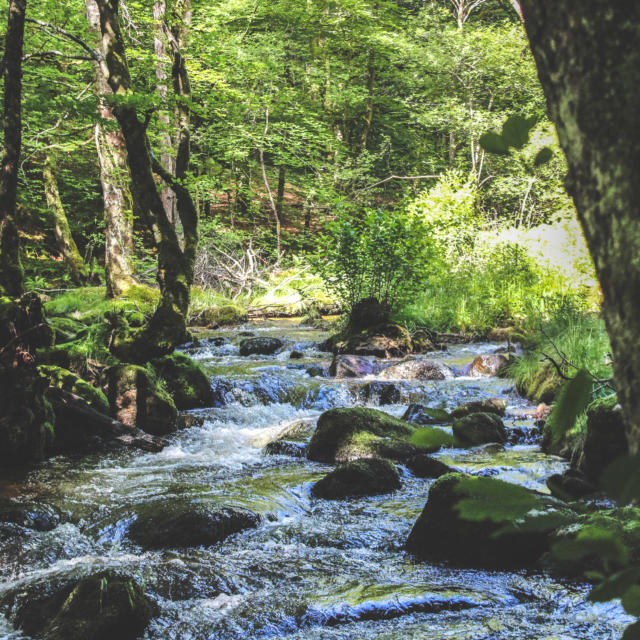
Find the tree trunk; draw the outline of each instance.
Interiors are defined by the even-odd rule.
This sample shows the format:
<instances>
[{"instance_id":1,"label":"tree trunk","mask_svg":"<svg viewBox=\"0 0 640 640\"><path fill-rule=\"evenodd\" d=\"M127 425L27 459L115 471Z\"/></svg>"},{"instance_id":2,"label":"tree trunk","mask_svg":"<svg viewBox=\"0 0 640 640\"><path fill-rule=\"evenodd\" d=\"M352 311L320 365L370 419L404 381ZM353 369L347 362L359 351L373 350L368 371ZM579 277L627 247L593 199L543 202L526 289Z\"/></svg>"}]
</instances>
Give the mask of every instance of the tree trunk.
<instances>
[{"instance_id":1,"label":"tree trunk","mask_svg":"<svg viewBox=\"0 0 640 640\"><path fill-rule=\"evenodd\" d=\"M285 189L286 167L280 164L278 172L278 181L276 201L276 206L279 216L281 223L284 219L283 212Z\"/></svg>"},{"instance_id":2,"label":"tree trunk","mask_svg":"<svg viewBox=\"0 0 640 640\"><path fill-rule=\"evenodd\" d=\"M375 53L373 48L369 50L367 68L367 101L364 118L364 124L361 139L361 151L364 152L367 147L368 138L373 120L374 108L373 103L374 95L375 73Z\"/></svg>"},{"instance_id":3,"label":"tree trunk","mask_svg":"<svg viewBox=\"0 0 640 640\"><path fill-rule=\"evenodd\" d=\"M640 184L637 173L640 162L640 58L636 44L640 39L640 4L599 0L560 3L554 0L520 0L525 24L552 119L555 123L560 143L566 155L569 170L566 180L567 190L574 200L604 295L603 309L613 353L615 383L627 423L630 449L634 454L640 449L640 366Z\"/></svg>"},{"instance_id":4,"label":"tree trunk","mask_svg":"<svg viewBox=\"0 0 640 640\"><path fill-rule=\"evenodd\" d=\"M4 92L4 107L3 122L4 146L0 176L0 291L17 298L23 291L23 275L19 252L19 238L15 221L19 163L20 165L22 122L22 61L26 7L26 0L9 0L9 8L7 32L5 38L5 52L3 60Z\"/></svg>"},{"instance_id":5,"label":"tree trunk","mask_svg":"<svg viewBox=\"0 0 640 640\"><path fill-rule=\"evenodd\" d=\"M180 92L183 113L180 118L180 137L175 177L168 173L150 152L145 123L139 120L136 107L124 100L113 109L122 130L127 148L129 168L138 203L145 221L151 230L158 253L158 267L157 278L161 294L161 301L153 317L131 349L137 360L144 360L156 353L168 352L187 338L186 323L198 237L197 226L197 213L189 192L183 183L189 158L189 137L187 103L189 95L188 77L178 42L172 42L172 76L174 90ZM113 92L122 97L133 94L123 36L119 24L119 0L97 0L100 13L100 23L105 54L101 67ZM174 189L184 233L184 251L181 247L174 227L167 216L153 176L153 171Z\"/></svg>"},{"instance_id":6,"label":"tree trunk","mask_svg":"<svg viewBox=\"0 0 640 640\"><path fill-rule=\"evenodd\" d=\"M131 195L127 184L129 177L125 142L121 131L112 125L96 123L94 133L99 163L104 207L105 233L105 270L107 295L112 298L120 296L135 283L133 276L133 219ZM100 17L98 7L95 0L86 0L87 17L92 30L100 35ZM95 69L96 90L99 96L105 96L113 93L97 63ZM98 107L99 117L107 123L116 121L112 109L102 98ZM104 56L104 48L100 45L101 52Z\"/></svg>"},{"instance_id":7,"label":"tree trunk","mask_svg":"<svg viewBox=\"0 0 640 640\"><path fill-rule=\"evenodd\" d=\"M47 204L53 216L54 232L58 250L66 265L72 282L78 286L86 284L88 277L88 270L73 238L60 196L51 157L47 155L43 169L44 186Z\"/></svg>"}]
</instances>

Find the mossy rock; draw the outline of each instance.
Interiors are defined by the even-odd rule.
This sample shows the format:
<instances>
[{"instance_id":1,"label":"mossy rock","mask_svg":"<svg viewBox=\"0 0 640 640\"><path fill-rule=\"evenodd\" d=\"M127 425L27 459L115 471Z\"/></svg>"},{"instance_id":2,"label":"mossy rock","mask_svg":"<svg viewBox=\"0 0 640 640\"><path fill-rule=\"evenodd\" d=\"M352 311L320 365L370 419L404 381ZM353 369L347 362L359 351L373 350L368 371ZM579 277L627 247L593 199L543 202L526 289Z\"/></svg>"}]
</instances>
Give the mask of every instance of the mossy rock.
<instances>
[{"instance_id":1,"label":"mossy rock","mask_svg":"<svg viewBox=\"0 0 640 640\"><path fill-rule=\"evenodd\" d=\"M94 387L80 377L68 370L61 367L49 365L41 365L37 367L39 372L47 380L50 386L68 391L80 397L96 410L108 415L110 410L109 403L106 396L101 390Z\"/></svg>"},{"instance_id":2,"label":"mossy rock","mask_svg":"<svg viewBox=\"0 0 640 640\"><path fill-rule=\"evenodd\" d=\"M629 450L626 432L626 427L621 407L618 403L616 394L603 398L594 400L588 407L586 413L586 430L579 453L576 467L584 473L588 480L597 485L605 468L616 459L628 455Z\"/></svg>"},{"instance_id":3,"label":"mossy rock","mask_svg":"<svg viewBox=\"0 0 640 640\"><path fill-rule=\"evenodd\" d=\"M241 356L260 355L273 355L284 346L284 342L278 338L268 337L252 337L241 340L239 348L239 352Z\"/></svg>"},{"instance_id":4,"label":"mossy rock","mask_svg":"<svg viewBox=\"0 0 640 640\"><path fill-rule=\"evenodd\" d=\"M546 360L530 379L516 380L516 387L519 394L537 404L543 403L550 404L554 401L564 383L551 363Z\"/></svg>"},{"instance_id":5,"label":"mossy rock","mask_svg":"<svg viewBox=\"0 0 640 640\"><path fill-rule=\"evenodd\" d=\"M387 323L372 327L362 332L331 337L328 342L334 353L363 356L372 356L382 358L403 357L412 351L413 345L410 334L407 329L399 325L391 323Z\"/></svg>"},{"instance_id":6,"label":"mossy rock","mask_svg":"<svg viewBox=\"0 0 640 640\"><path fill-rule=\"evenodd\" d=\"M436 458L426 454L419 454L406 461L407 468L412 472L414 476L421 478L438 478L448 473L456 472L455 470Z\"/></svg>"},{"instance_id":7,"label":"mossy rock","mask_svg":"<svg viewBox=\"0 0 640 640\"><path fill-rule=\"evenodd\" d=\"M490 398L481 400L468 402L456 407L451 413L451 417L454 419L459 419L474 413L491 413L503 417L506 411L506 403L503 399L497 398Z\"/></svg>"},{"instance_id":8,"label":"mossy rock","mask_svg":"<svg viewBox=\"0 0 640 640\"><path fill-rule=\"evenodd\" d=\"M163 381L178 410L186 410L213 406L214 401L212 388L210 380L199 365L186 355L178 352L153 361L153 366L159 377Z\"/></svg>"},{"instance_id":9,"label":"mossy rock","mask_svg":"<svg viewBox=\"0 0 640 640\"><path fill-rule=\"evenodd\" d=\"M152 369L130 364L123 363L109 368L106 372L107 386L107 394L112 416L127 425L136 427L154 435L164 435L173 431L177 428L177 410L174 402Z\"/></svg>"},{"instance_id":10,"label":"mossy rock","mask_svg":"<svg viewBox=\"0 0 640 640\"><path fill-rule=\"evenodd\" d=\"M52 327L54 338L54 343L57 344L66 343L80 338L85 335L88 329L86 324L68 317L53 317L48 319L48 324Z\"/></svg>"},{"instance_id":11,"label":"mossy rock","mask_svg":"<svg viewBox=\"0 0 640 640\"><path fill-rule=\"evenodd\" d=\"M402 419L413 424L420 425L426 425L445 424L450 422L450 415L446 410L435 408L431 408L420 404L414 403L409 406L402 417Z\"/></svg>"},{"instance_id":12,"label":"mossy rock","mask_svg":"<svg viewBox=\"0 0 640 640\"><path fill-rule=\"evenodd\" d=\"M473 413L453 422L453 434L458 440L467 445L475 446L488 443L496 443L505 444L508 438L505 427L499 416L493 413Z\"/></svg>"},{"instance_id":13,"label":"mossy rock","mask_svg":"<svg viewBox=\"0 0 640 640\"><path fill-rule=\"evenodd\" d=\"M145 505L132 525L129 532L131 539L142 547L150 549L203 546L216 544L231 535L247 529L257 527L261 520L259 516L247 510L203 503L180 499L165 499Z\"/></svg>"},{"instance_id":14,"label":"mossy rock","mask_svg":"<svg viewBox=\"0 0 640 640\"><path fill-rule=\"evenodd\" d=\"M312 486L311 494L316 497L328 499L338 499L342 498L386 494L401 488L400 477L396 466L386 459L367 459L355 460L341 465Z\"/></svg>"},{"instance_id":15,"label":"mossy rock","mask_svg":"<svg viewBox=\"0 0 640 640\"><path fill-rule=\"evenodd\" d=\"M238 305L232 304L228 304L217 307L210 307L203 310L193 317L190 324L210 327L235 325L245 323L248 319L248 314L246 309Z\"/></svg>"},{"instance_id":16,"label":"mossy rock","mask_svg":"<svg viewBox=\"0 0 640 640\"><path fill-rule=\"evenodd\" d=\"M142 587L132 576L109 569L84 578L64 578L55 582L48 578L9 593L3 598L3 604L10 605L14 624L30 636L35 635L45 640L105 640L112 637L121 640L135 640L140 637L150 620L159 615L159 607L146 596Z\"/></svg>"},{"instance_id":17,"label":"mossy rock","mask_svg":"<svg viewBox=\"0 0 640 640\"><path fill-rule=\"evenodd\" d=\"M308 459L321 462L340 462L352 460L361 457L395 457L380 455L380 449L391 448L404 456L412 448L406 440L415 431L414 426L378 410L366 408L338 408L327 411L321 415L308 447ZM400 451L399 441L405 451ZM387 439L383 444L382 439Z\"/></svg>"},{"instance_id":18,"label":"mossy rock","mask_svg":"<svg viewBox=\"0 0 640 640\"><path fill-rule=\"evenodd\" d=\"M406 544L407 550L422 559L449 562L453 565L494 569L532 566L549 547L548 536L550 530L532 531L511 529L503 534L495 536L505 523L489 519L491 512L501 512L505 505L511 505L521 494L526 508L542 511L548 509L543 497L517 486L492 478L472 477L459 473L449 473L438 478L430 488L427 503L413 527ZM471 520L462 518L456 506L463 499L471 503L471 511L481 517Z\"/></svg>"}]
</instances>

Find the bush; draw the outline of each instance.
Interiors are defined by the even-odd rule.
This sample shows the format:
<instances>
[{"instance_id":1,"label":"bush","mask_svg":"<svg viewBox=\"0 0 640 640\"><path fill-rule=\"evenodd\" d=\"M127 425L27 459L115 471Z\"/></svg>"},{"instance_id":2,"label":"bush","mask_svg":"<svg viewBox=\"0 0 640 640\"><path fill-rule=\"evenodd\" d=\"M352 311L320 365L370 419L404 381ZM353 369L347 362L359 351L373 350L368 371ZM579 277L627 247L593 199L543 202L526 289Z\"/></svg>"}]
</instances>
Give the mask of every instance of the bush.
<instances>
[{"instance_id":1,"label":"bush","mask_svg":"<svg viewBox=\"0 0 640 640\"><path fill-rule=\"evenodd\" d=\"M391 311L407 303L423 286L427 277L430 258L430 247L425 226L420 218L405 209L388 210L366 210L357 216L342 212L335 221L329 224L327 232L319 244L320 248L314 263L329 290L335 294L345 312L349 312L358 301L374 297Z\"/></svg>"}]
</instances>

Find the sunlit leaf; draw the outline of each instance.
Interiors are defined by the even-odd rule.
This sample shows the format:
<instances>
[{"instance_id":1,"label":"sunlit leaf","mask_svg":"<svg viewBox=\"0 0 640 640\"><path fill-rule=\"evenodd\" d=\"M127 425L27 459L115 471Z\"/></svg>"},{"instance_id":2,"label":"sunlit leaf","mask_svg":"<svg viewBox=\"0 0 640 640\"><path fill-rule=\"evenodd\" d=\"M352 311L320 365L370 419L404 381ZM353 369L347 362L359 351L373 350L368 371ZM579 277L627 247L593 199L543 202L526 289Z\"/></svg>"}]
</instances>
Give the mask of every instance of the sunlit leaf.
<instances>
[{"instance_id":1,"label":"sunlit leaf","mask_svg":"<svg viewBox=\"0 0 640 640\"><path fill-rule=\"evenodd\" d=\"M591 400L591 395L593 387L593 378L586 370L580 369L575 377L565 383L559 394L547 421L546 426L551 431L554 442L558 442L563 435L573 427L579 415L585 411Z\"/></svg>"},{"instance_id":2,"label":"sunlit leaf","mask_svg":"<svg viewBox=\"0 0 640 640\"><path fill-rule=\"evenodd\" d=\"M632 585L622 597L621 602L626 612L631 615L640 616L640 585Z\"/></svg>"},{"instance_id":3,"label":"sunlit leaf","mask_svg":"<svg viewBox=\"0 0 640 640\"><path fill-rule=\"evenodd\" d=\"M601 484L607 494L619 504L624 505L628 504L640 497L640 456L628 456L619 458L607 466L604 471L601 478Z\"/></svg>"},{"instance_id":4,"label":"sunlit leaf","mask_svg":"<svg viewBox=\"0 0 640 640\"><path fill-rule=\"evenodd\" d=\"M627 564L629 557L629 550L619 537L616 532L594 525L582 527L575 539L561 541L552 546L552 550L555 556L562 560L571 561L578 561L593 555L603 562L610 561L622 565Z\"/></svg>"}]
</instances>

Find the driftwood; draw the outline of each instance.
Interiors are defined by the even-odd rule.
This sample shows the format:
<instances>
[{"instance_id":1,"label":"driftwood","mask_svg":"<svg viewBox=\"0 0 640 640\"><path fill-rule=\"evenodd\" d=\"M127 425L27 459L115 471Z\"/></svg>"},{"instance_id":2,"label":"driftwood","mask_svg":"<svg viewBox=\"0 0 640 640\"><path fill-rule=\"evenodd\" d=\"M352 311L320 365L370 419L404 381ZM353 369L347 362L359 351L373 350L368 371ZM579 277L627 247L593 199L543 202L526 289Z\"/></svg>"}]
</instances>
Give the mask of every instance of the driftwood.
<instances>
[{"instance_id":1,"label":"driftwood","mask_svg":"<svg viewBox=\"0 0 640 640\"><path fill-rule=\"evenodd\" d=\"M50 387L48 391L48 397L52 404L56 415L56 436L54 448L58 451L76 451L85 449L97 440L106 443L118 444L129 447L138 448L146 451L157 452L163 449L167 443L164 439L144 432L134 427L130 427L96 410L80 397L65 390Z\"/></svg>"}]
</instances>

